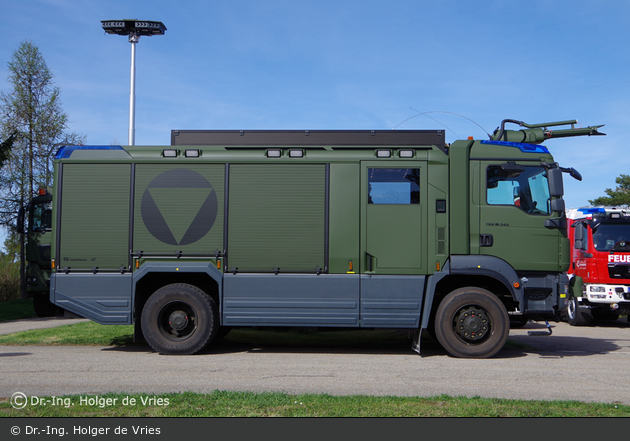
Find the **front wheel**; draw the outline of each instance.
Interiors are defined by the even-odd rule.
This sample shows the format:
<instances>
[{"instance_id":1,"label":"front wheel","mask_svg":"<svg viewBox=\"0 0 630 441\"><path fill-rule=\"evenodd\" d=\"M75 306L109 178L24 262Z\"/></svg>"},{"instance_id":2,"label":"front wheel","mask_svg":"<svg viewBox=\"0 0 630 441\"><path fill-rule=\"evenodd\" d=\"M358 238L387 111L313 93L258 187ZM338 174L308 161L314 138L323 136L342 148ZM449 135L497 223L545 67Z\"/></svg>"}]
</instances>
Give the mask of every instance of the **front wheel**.
<instances>
[{"instance_id":1,"label":"front wheel","mask_svg":"<svg viewBox=\"0 0 630 441\"><path fill-rule=\"evenodd\" d=\"M194 286L186 284L171 284L158 289L148 300L144 306L141 317L141 327L146 341L157 352L168 355L189 355L199 352L215 337L219 326L218 311L215 301L203 291Z\"/></svg>"},{"instance_id":2,"label":"front wheel","mask_svg":"<svg viewBox=\"0 0 630 441\"><path fill-rule=\"evenodd\" d=\"M570 297L569 304L566 313L566 318L568 323L572 326L581 326L588 325L592 321L592 317L589 310L585 308L580 308L579 303L576 297Z\"/></svg>"},{"instance_id":3,"label":"front wheel","mask_svg":"<svg viewBox=\"0 0 630 441\"><path fill-rule=\"evenodd\" d=\"M466 358L489 358L496 354L504 345L509 334L510 322L506 308L500 300L492 293L484 289L472 287L458 289L448 294L440 304L436 313L435 322L435 331L438 341L447 352L455 357Z\"/></svg>"}]
</instances>

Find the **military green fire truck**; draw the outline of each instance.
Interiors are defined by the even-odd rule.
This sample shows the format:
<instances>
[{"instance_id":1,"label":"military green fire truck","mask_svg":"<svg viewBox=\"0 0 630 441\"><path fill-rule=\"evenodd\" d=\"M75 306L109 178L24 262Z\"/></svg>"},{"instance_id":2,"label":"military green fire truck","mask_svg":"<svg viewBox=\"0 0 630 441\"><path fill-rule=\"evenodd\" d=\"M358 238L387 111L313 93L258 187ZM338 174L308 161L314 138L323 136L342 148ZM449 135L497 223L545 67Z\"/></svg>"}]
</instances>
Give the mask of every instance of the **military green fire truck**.
<instances>
[{"instance_id":1,"label":"military green fire truck","mask_svg":"<svg viewBox=\"0 0 630 441\"><path fill-rule=\"evenodd\" d=\"M488 140L461 140L446 146L443 130L283 130L172 131L171 146L64 146L56 153L53 211L51 301L59 307L102 324L132 324L154 350L164 354L197 354L225 330L234 327L315 327L413 330L413 348L420 353L420 333L428 329L451 356L482 358L497 354L508 337L510 316L536 320L555 319L567 306L569 251L563 195L563 171L579 177L576 170L560 167L541 143L548 138L599 134L598 127L576 128L575 121L532 125L506 119ZM520 130L506 130L506 123L519 123ZM555 131L557 125L572 126Z\"/></svg>"}]
</instances>

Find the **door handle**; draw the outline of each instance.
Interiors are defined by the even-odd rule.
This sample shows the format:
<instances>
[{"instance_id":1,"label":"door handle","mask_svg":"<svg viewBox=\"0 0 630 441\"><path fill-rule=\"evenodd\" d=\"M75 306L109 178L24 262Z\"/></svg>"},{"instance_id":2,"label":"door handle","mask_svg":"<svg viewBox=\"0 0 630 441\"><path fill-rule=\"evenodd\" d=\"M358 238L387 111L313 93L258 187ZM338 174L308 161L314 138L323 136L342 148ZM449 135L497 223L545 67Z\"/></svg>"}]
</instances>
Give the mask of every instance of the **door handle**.
<instances>
[{"instance_id":1,"label":"door handle","mask_svg":"<svg viewBox=\"0 0 630 441\"><path fill-rule=\"evenodd\" d=\"M493 245L493 236L490 234L480 234L480 247L492 247Z\"/></svg>"},{"instance_id":2,"label":"door handle","mask_svg":"<svg viewBox=\"0 0 630 441\"><path fill-rule=\"evenodd\" d=\"M367 259L367 272L373 272L373 262L374 256L368 253L366 253Z\"/></svg>"}]
</instances>

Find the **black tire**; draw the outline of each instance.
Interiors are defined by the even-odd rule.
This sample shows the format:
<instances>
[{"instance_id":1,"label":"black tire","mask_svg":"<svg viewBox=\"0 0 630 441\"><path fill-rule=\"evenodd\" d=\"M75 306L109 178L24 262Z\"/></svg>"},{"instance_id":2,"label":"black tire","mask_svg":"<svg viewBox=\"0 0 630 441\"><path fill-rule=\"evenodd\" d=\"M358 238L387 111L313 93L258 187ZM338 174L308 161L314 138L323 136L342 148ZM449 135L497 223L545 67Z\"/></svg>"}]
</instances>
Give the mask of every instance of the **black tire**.
<instances>
[{"instance_id":1,"label":"black tire","mask_svg":"<svg viewBox=\"0 0 630 441\"><path fill-rule=\"evenodd\" d=\"M569 300L569 304L565 314L566 316L566 321L572 326L584 326L588 325L592 321L592 317L589 309L579 307L579 303L576 297L571 297Z\"/></svg>"},{"instance_id":2,"label":"black tire","mask_svg":"<svg viewBox=\"0 0 630 441\"><path fill-rule=\"evenodd\" d=\"M493 356L504 346L509 334L509 317L506 309L502 302L492 293L484 289L473 287L467 287L458 289L448 294L440 304L436 313L435 326L436 336L440 344L450 355L461 358L488 358Z\"/></svg>"},{"instance_id":3,"label":"black tire","mask_svg":"<svg viewBox=\"0 0 630 441\"><path fill-rule=\"evenodd\" d=\"M38 317L49 317L57 315L58 310L57 306L50 302L48 292L37 292L33 294L33 304L35 312Z\"/></svg>"},{"instance_id":4,"label":"black tire","mask_svg":"<svg viewBox=\"0 0 630 441\"><path fill-rule=\"evenodd\" d=\"M143 307L141 318L141 325L144 338L153 349L161 354L170 355L191 355L200 351L210 343L217 333L219 326L218 309L215 301L202 290L194 286L186 284L172 284L163 287L154 292Z\"/></svg>"}]
</instances>

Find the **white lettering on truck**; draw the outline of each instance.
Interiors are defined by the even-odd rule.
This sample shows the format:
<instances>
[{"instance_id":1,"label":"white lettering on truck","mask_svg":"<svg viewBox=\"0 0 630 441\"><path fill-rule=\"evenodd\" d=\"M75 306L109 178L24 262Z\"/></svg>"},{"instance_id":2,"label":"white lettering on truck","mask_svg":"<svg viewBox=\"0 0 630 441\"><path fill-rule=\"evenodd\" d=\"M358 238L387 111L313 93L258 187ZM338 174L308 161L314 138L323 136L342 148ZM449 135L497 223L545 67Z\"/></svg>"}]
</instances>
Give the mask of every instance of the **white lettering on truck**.
<instances>
[{"instance_id":1,"label":"white lettering on truck","mask_svg":"<svg viewBox=\"0 0 630 441\"><path fill-rule=\"evenodd\" d=\"M630 254L614 254L608 256L608 262L611 263L630 263Z\"/></svg>"}]
</instances>

